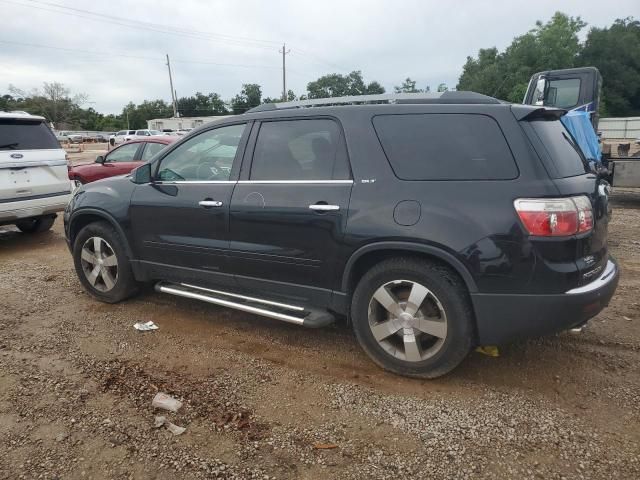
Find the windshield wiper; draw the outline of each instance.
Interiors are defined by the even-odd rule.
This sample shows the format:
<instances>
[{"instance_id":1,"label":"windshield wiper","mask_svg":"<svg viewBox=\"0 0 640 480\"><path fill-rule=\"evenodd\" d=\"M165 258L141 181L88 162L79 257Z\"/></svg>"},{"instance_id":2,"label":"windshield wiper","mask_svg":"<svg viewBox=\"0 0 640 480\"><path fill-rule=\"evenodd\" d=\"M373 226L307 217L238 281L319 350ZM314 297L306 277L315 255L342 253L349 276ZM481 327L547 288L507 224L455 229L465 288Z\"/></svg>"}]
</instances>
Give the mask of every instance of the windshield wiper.
<instances>
[{"instance_id":1,"label":"windshield wiper","mask_svg":"<svg viewBox=\"0 0 640 480\"><path fill-rule=\"evenodd\" d=\"M12 142L14 143L3 144L5 145L0 145L0 149L4 149L6 148L10 149L14 149L20 144L16 142Z\"/></svg>"},{"instance_id":2,"label":"windshield wiper","mask_svg":"<svg viewBox=\"0 0 640 480\"><path fill-rule=\"evenodd\" d=\"M584 155L581 148L577 144L567 133L563 131L562 134L566 141L569 143L579 156L587 172L592 172L593 170L589 162Z\"/></svg>"}]
</instances>

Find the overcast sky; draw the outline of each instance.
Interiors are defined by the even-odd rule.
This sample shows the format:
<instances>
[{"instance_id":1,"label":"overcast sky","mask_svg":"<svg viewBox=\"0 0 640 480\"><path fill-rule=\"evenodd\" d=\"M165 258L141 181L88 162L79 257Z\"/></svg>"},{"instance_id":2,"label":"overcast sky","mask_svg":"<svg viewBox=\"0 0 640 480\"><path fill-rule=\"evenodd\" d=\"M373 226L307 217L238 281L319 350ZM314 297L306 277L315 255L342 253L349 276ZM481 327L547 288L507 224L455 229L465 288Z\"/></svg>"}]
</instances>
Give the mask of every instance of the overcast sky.
<instances>
[{"instance_id":1,"label":"overcast sky","mask_svg":"<svg viewBox=\"0 0 640 480\"><path fill-rule=\"evenodd\" d=\"M434 90L441 81L454 87L467 56L476 54L479 48L495 46L502 50L515 37L533 27L537 19L548 20L556 10L581 17L591 26L607 26L617 18L640 15L640 2L636 0L586 0L568 1L540 0L447 1L413 0L314 0L138 0L134 1L38 0L0 0L0 95L7 91L9 84L28 90L41 86L43 81L63 82L74 93L86 93L96 110L106 113L119 113L127 102L159 98L171 100L164 54L170 54L174 75L174 86L179 96L215 91L228 100L241 90L241 83L260 83L264 96L279 96L282 88L280 44L287 43L287 87L299 94L306 90L306 84L324 74L361 70L366 81L377 80L389 91L409 75L421 88L429 84Z\"/></svg>"}]
</instances>

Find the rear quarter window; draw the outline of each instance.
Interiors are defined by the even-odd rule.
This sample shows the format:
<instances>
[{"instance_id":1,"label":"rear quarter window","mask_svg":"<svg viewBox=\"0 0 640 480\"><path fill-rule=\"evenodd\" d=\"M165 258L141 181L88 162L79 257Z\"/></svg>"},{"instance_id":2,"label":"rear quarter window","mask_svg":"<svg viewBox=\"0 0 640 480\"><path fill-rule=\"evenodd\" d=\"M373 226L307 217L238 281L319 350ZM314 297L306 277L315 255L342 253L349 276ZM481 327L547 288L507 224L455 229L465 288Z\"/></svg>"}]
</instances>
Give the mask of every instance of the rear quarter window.
<instances>
[{"instance_id":1,"label":"rear quarter window","mask_svg":"<svg viewBox=\"0 0 640 480\"><path fill-rule=\"evenodd\" d=\"M579 148L570 134L559 119L536 119L529 122L534 133L543 145L549 160L557 172L551 175L558 178L563 178L581 175L588 173L588 169L585 165L585 161L577 149Z\"/></svg>"},{"instance_id":2,"label":"rear quarter window","mask_svg":"<svg viewBox=\"0 0 640 480\"><path fill-rule=\"evenodd\" d=\"M0 119L0 150L25 150L48 149L57 149L61 148L55 136L48 126L40 121L18 121L11 119Z\"/></svg>"},{"instance_id":3,"label":"rear quarter window","mask_svg":"<svg viewBox=\"0 0 640 480\"><path fill-rule=\"evenodd\" d=\"M385 153L396 176L404 180L507 180L516 178L519 174L515 161L504 136L496 121L489 116L478 114L406 114L404 115L378 115L373 118L373 125Z\"/></svg>"}]
</instances>

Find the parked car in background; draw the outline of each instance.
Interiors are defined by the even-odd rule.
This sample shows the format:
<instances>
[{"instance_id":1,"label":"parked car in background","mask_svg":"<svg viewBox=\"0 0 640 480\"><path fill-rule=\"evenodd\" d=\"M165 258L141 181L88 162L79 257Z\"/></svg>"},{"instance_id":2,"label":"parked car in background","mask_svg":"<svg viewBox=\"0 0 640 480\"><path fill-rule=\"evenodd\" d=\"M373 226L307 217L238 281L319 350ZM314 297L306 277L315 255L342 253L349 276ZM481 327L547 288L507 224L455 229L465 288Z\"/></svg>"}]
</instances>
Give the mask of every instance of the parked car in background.
<instances>
[{"instance_id":1,"label":"parked car in background","mask_svg":"<svg viewBox=\"0 0 640 480\"><path fill-rule=\"evenodd\" d=\"M23 112L0 112L0 225L15 224L21 231L30 233L46 231L54 224L56 213L63 210L69 199L71 191L71 184L68 179L66 154L43 117L31 115Z\"/></svg>"},{"instance_id":2,"label":"parked car in background","mask_svg":"<svg viewBox=\"0 0 640 480\"><path fill-rule=\"evenodd\" d=\"M109 137L109 142L110 146L114 146L123 143L128 140L135 135L136 130L121 130Z\"/></svg>"},{"instance_id":3,"label":"parked car in background","mask_svg":"<svg viewBox=\"0 0 640 480\"><path fill-rule=\"evenodd\" d=\"M70 132L60 131L62 132L57 132L55 136L59 141L73 143L82 143L84 137L80 134L75 134Z\"/></svg>"},{"instance_id":4,"label":"parked car in background","mask_svg":"<svg viewBox=\"0 0 640 480\"><path fill-rule=\"evenodd\" d=\"M143 139L141 138L130 141L118 146L104 155L98 156L94 162L90 163L76 165L69 167L68 178L74 182L75 187L87 183L101 179L114 176L127 174L135 168L148 161L157 153L163 149L169 144L177 140L179 137L167 136L151 136Z\"/></svg>"},{"instance_id":5,"label":"parked car in background","mask_svg":"<svg viewBox=\"0 0 640 480\"><path fill-rule=\"evenodd\" d=\"M109 142L111 146L114 146L131 140L138 137L142 137L157 136L163 135L163 133L158 130L144 129L137 130L123 130L118 132L113 136L111 137Z\"/></svg>"},{"instance_id":6,"label":"parked car in background","mask_svg":"<svg viewBox=\"0 0 640 480\"><path fill-rule=\"evenodd\" d=\"M237 309L302 326L323 327L341 315L349 318L362 349L380 366L403 375L433 378L453 370L476 345L499 345L519 338L542 335L582 326L608 304L616 289L620 271L608 252L607 235L610 213L607 184L593 173L561 121L565 109L510 104L471 92L358 96L356 106L352 97L262 105L244 114L202 126L134 171L130 178L116 178L79 188L65 211L65 232L83 288L98 299L112 304L136 293L140 282L156 282L156 291Z\"/></svg>"}]
</instances>

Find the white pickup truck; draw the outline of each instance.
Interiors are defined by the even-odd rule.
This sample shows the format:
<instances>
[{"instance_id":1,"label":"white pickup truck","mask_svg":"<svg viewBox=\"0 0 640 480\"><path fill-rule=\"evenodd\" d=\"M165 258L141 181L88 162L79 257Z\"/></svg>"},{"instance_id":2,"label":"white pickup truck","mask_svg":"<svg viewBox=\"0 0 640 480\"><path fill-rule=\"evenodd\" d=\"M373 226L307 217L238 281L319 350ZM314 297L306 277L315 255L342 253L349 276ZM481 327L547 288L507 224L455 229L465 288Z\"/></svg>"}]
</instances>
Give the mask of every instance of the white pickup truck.
<instances>
[{"instance_id":1,"label":"white pickup truck","mask_svg":"<svg viewBox=\"0 0 640 480\"><path fill-rule=\"evenodd\" d=\"M22 232L33 233L46 231L54 224L56 213L64 209L70 197L72 186L68 176L68 165L65 152L60 146L56 138L43 117L31 115L24 112L0 112L0 225L15 224Z\"/></svg>"}]
</instances>

